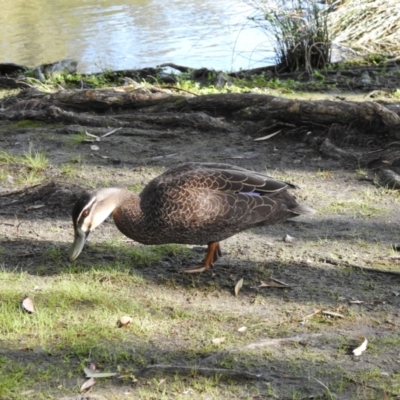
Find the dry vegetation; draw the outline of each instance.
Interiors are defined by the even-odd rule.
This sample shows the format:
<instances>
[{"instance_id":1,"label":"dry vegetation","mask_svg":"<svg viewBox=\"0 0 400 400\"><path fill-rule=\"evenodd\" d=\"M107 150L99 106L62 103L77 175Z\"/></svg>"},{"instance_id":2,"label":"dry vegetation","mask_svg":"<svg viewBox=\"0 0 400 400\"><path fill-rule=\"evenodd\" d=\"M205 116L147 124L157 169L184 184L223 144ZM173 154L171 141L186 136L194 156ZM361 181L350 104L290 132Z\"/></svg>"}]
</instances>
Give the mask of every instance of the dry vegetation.
<instances>
[{"instance_id":1,"label":"dry vegetation","mask_svg":"<svg viewBox=\"0 0 400 400\"><path fill-rule=\"evenodd\" d=\"M337 43L364 53L374 53L390 55L396 55L400 54L400 5L398 0L342 0L333 3L334 10L336 11L329 13L329 31L332 39Z\"/></svg>"}]
</instances>

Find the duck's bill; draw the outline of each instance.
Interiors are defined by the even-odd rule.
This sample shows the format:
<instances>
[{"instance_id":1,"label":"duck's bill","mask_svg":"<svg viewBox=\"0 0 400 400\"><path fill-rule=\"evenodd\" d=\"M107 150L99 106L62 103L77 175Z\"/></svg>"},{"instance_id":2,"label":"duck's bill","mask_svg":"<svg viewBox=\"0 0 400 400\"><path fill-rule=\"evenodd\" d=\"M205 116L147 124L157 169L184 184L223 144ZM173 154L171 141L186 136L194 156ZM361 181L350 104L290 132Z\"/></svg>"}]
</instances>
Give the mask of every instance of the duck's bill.
<instances>
[{"instance_id":1,"label":"duck's bill","mask_svg":"<svg viewBox=\"0 0 400 400\"><path fill-rule=\"evenodd\" d=\"M75 233L75 239L73 244L69 252L69 253L68 257L69 261L73 261L78 257L82 250L86 241L87 235L88 237L89 231L85 232L80 229L77 229Z\"/></svg>"}]
</instances>

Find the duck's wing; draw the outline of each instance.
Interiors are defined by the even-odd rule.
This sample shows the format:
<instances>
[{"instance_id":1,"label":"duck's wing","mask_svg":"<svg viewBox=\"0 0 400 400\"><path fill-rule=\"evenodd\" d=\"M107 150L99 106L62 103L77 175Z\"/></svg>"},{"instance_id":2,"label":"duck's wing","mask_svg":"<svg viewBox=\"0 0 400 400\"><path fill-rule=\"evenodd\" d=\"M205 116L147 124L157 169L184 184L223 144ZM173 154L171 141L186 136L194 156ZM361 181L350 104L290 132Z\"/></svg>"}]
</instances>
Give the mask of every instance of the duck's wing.
<instances>
[{"instance_id":1,"label":"duck's wing","mask_svg":"<svg viewBox=\"0 0 400 400\"><path fill-rule=\"evenodd\" d=\"M170 182L173 180L180 181L180 184L185 181L185 187L188 183L192 187L196 187L203 188L207 187L215 191L229 193L265 194L270 193L271 195L288 189L292 189L296 188L294 185L271 177L267 175L224 163L184 163L172 169L168 170L155 179L160 182Z\"/></svg>"}]
</instances>

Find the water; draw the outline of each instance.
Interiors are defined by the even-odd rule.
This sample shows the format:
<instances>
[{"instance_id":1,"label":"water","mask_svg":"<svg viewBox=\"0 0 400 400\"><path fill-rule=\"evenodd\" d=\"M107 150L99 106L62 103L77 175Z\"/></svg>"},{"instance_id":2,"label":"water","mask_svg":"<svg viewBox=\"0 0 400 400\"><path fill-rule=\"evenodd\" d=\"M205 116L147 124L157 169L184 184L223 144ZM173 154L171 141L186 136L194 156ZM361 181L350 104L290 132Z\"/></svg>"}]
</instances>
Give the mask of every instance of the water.
<instances>
[{"instance_id":1,"label":"water","mask_svg":"<svg viewBox=\"0 0 400 400\"><path fill-rule=\"evenodd\" d=\"M80 72L95 72L107 69L127 69L153 67L162 63L171 62L194 68L206 67L227 71L252 68L273 64L272 46L267 37L246 18L252 14L252 9L240 0L123 0L25 0L0 0L0 22L2 33L0 37L0 62L15 62L31 67L67 58L73 58L79 62L78 67Z\"/></svg>"}]
</instances>

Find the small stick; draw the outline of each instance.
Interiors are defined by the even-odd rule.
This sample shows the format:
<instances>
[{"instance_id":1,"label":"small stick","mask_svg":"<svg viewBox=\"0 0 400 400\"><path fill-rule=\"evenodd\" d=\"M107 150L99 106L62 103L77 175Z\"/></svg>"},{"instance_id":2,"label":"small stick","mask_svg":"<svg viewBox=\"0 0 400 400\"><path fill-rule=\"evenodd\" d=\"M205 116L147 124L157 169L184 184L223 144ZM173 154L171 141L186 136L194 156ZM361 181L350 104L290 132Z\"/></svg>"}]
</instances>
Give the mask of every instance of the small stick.
<instances>
[{"instance_id":1,"label":"small stick","mask_svg":"<svg viewBox=\"0 0 400 400\"><path fill-rule=\"evenodd\" d=\"M109 136L114 133L122 129L122 127L118 127L120 128L116 128L112 130L101 136L101 138L103 138Z\"/></svg>"}]
</instances>

